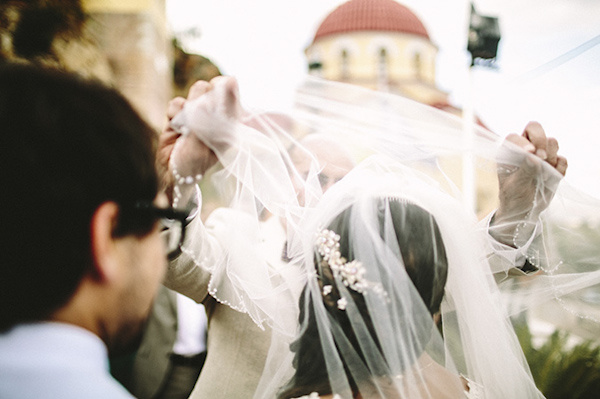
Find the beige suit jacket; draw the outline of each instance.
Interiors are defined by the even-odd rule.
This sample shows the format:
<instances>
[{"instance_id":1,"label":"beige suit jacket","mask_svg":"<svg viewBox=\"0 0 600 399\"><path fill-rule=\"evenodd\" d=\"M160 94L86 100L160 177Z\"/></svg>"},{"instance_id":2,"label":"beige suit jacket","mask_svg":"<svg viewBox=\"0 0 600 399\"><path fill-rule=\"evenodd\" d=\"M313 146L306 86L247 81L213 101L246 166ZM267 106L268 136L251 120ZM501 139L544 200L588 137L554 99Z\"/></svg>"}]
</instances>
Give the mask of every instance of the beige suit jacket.
<instances>
[{"instance_id":1,"label":"beige suit jacket","mask_svg":"<svg viewBox=\"0 0 600 399\"><path fill-rule=\"evenodd\" d=\"M158 293L141 343L136 356L133 366L131 383L128 388L136 398L153 398L161 387L168 373L169 361L176 338L177 326L177 302L175 293L161 286Z\"/></svg>"},{"instance_id":2,"label":"beige suit jacket","mask_svg":"<svg viewBox=\"0 0 600 399\"><path fill-rule=\"evenodd\" d=\"M208 285L211 277L210 273L195 264L193 260L184 253L170 263L164 283L167 287L179 292L205 305L208 319L207 357L198 381L191 395L192 399L252 398L260 379L269 349L271 336L270 330L262 331L247 314L234 310L228 306L218 302L208 294ZM193 224L202 222L196 218L188 227L193 231Z\"/></svg>"}]
</instances>

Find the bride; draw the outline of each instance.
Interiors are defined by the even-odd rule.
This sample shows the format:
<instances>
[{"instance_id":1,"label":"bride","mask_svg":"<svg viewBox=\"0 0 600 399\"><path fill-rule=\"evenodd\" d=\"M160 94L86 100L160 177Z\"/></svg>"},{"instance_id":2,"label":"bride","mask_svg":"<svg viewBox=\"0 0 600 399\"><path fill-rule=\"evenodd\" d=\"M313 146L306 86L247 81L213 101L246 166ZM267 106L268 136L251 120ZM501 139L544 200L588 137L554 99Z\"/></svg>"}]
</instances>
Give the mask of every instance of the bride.
<instances>
[{"instance_id":1,"label":"bride","mask_svg":"<svg viewBox=\"0 0 600 399\"><path fill-rule=\"evenodd\" d=\"M276 396L281 399L304 397L377 398L530 398L543 397L536 389L507 318L498 311L494 296L494 282L481 266L485 259L483 240L473 228L474 222L457 201L440 191L430 179L387 158L375 156L366 160L326 193L305 227L306 252L302 262L308 280L299 301L299 333L290 346L293 353L293 376Z\"/></svg>"},{"instance_id":2,"label":"bride","mask_svg":"<svg viewBox=\"0 0 600 399\"><path fill-rule=\"evenodd\" d=\"M561 297L600 282L597 270L572 273L579 260L556 253L551 244L560 221L547 217L567 214L574 208L597 215L598 203L560 191L559 183L567 163L549 148L545 162L530 147L535 128L507 141L526 140L523 150L482 129L467 143L462 138L461 121L425 106L389 95L322 81L310 81L298 95L298 110L286 117L292 122L281 125L273 118L240 112L235 96L226 95L231 81L221 80L195 100L189 101L171 122L176 142L169 161L175 203L185 204L194 184L201 176L184 154L200 141L222 165L224 178L235 177L229 209L213 213L205 225L195 220L183 246L181 259L172 263L166 282L189 288L187 294L202 301L206 294L193 296L199 286L222 307L238 311L239 321L253 322L265 332L253 335L263 350L248 370L263 377L242 395L260 398L334 397L349 398L508 398L543 398L535 386L511 324L502 287L509 286L511 299L520 293L510 282L527 276L525 301L519 301L519 309L536 301ZM289 147L311 155L295 137L310 134L325 137L350 149L358 165L323 194L326 168L313 158L308 168L300 174L287 151ZM470 161L484 180L495 181L502 189L497 211L483 206L490 213L481 221L459 201L463 196L453 165ZM286 260L271 261L264 250L265 211L282 224L278 229ZM209 281L193 282L196 273L209 274ZM583 240L579 243L597 254L594 244ZM227 363L213 350L213 360ZM184 273L172 274L185 262ZM543 274L531 280L527 274ZM339 151L333 147L322 151Z\"/></svg>"}]
</instances>

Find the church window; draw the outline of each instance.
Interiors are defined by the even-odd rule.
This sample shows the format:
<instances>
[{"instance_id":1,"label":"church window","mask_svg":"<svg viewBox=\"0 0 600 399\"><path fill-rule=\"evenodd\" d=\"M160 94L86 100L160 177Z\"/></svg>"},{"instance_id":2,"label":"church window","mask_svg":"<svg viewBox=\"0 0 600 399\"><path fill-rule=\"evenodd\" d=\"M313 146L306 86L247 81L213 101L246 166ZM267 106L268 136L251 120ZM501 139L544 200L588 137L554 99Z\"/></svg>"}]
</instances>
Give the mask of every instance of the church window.
<instances>
[{"instance_id":1,"label":"church window","mask_svg":"<svg viewBox=\"0 0 600 399\"><path fill-rule=\"evenodd\" d=\"M414 62L415 76L417 79L421 78L422 74L422 63L421 54L418 52L417 51L414 55Z\"/></svg>"},{"instance_id":2,"label":"church window","mask_svg":"<svg viewBox=\"0 0 600 399\"><path fill-rule=\"evenodd\" d=\"M386 48L380 48L378 53L377 68L377 76L379 83L387 83L388 77L388 54Z\"/></svg>"},{"instance_id":3,"label":"church window","mask_svg":"<svg viewBox=\"0 0 600 399\"><path fill-rule=\"evenodd\" d=\"M308 66L308 70L310 75L321 77L322 76L323 68L323 64L319 61L314 61L310 62Z\"/></svg>"},{"instance_id":4,"label":"church window","mask_svg":"<svg viewBox=\"0 0 600 399\"><path fill-rule=\"evenodd\" d=\"M348 50L344 49L341 52L341 77L344 81L345 80L349 79L350 75L349 58Z\"/></svg>"}]
</instances>

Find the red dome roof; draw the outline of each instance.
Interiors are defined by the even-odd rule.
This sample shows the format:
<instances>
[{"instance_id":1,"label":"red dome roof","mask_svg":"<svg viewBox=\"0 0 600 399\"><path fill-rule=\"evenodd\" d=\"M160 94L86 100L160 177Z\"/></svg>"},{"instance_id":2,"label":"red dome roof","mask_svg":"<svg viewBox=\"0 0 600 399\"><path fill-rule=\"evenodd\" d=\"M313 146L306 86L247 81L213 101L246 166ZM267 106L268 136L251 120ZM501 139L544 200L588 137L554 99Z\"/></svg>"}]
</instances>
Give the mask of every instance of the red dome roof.
<instances>
[{"instance_id":1,"label":"red dome roof","mask_svg":"<svg viewBox=\"0 0 600 399\"><path fill-rule=\"evenodd\" d=\"M334 34L361 31L387 31L407 33L421 36L429 39L429 36L424 26L417 16L410 10L406 7L393 0L351 0L341 5L328 15L319 27L315 35L313 42L323 37Z\"/></svg>"}]
</instances>

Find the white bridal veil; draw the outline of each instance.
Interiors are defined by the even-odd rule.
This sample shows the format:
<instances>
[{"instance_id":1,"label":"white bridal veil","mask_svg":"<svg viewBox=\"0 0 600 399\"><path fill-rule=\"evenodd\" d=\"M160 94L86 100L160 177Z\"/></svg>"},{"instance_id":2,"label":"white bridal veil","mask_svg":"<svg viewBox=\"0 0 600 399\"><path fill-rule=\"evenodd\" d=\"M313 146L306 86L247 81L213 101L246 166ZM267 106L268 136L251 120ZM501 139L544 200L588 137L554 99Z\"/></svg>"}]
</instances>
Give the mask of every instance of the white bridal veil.
<instances>
[{"instance_id":1,"label":"white bridal veil","mask_svg":"<svg viewBox=\"0 0 600 399\"><path fill-rule=\"evenodd\" d=\"M228 205L213 212L204 226L200 225L182 251L213 274L208 291L219 301L247 314L271 336L271 350L255 397L283 398L340 396L346 398L540 398L514 332L510 317L552 300L576 316L597 322L592 314L573 304L600 285L600 245L583 227L600 219L600 201L573 190L550 164L503 141L500 137L478 126L468 136L459 117L394 95L310 78L298 89L296 110L287 114L247 113L227 103L222 79L210 92L188 103L171 124L182 133L197 135L217 156L223 168L212 180L227 193ZM327 171L338 162L327 157L338 154L351 158L354 166L347 174L334 177ZM196 177L176 174L180 189ZM176 170L183 171L176 148L172 158ZM317 137L317 148L307 146L308 139ZM476 198L476 209L470 209L470 198Z\"/></svg>"}]
</instances>

